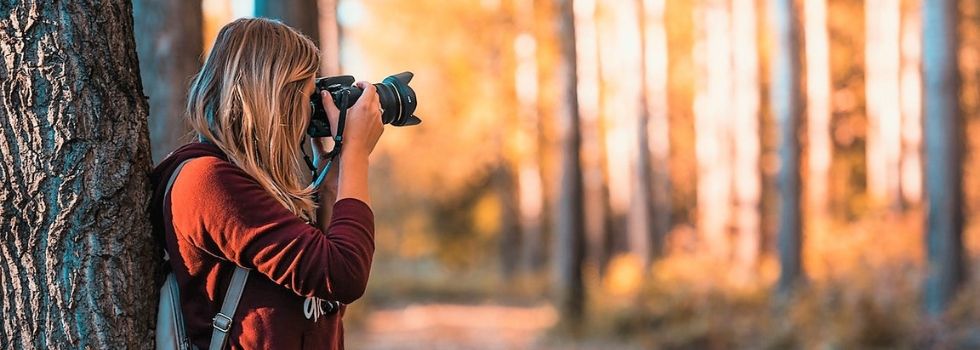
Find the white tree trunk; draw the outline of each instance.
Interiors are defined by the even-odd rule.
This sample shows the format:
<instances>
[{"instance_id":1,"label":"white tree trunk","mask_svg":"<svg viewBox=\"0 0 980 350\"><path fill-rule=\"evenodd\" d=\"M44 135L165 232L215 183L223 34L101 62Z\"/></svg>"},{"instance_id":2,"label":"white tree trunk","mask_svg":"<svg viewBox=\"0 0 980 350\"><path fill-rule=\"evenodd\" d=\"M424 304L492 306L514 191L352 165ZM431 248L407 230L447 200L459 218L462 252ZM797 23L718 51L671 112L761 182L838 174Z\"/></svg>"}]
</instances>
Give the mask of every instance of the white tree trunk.
<instances>
[{"instance_id":1,"label":"white tree trunk","mask_svg":"<svg viewBox=\"0 0 980 350\"><path fill-rule=\"evenodd\" d=\"M744 278L752 276L757 263L761 244L760 206L762 181L760 171L761 166L759 157L761 152L759 128L761 119L759 114L760 104L758 54L756 23L756 0L732 0L732 32L734 79L734 107L732 111L733 121L732 125L734 158L733 163L734 222L736 233L735 259Z\"/></svg>"},{"instance_id":2,"label":"white tree trunk","mask_svg":"<svg viewBox=\"0 0 980 350\"><path fill-rule=\"evenodd\" d=\"M827 214L829 195L829 175L833 152L833 143L831 139L831 101L830 62L827 20L827 0L804 0L807 86L807 101L808 173L807 192L809 212L822 219Z\"/></svg>"},{"instance_id":3,"label":"white tree trunk","mask_svg":"<svg viewBox=\"0 0 980 350\"><path fill-rule=\"evenodd\" d=\"M922 83L921 79L922 33L922 25L919 1L906 0L903 9L901 32L901 80L902 148L900 176L901 180L901 193L905 203L916 206L921 203L923 182L922 173Z\"/></svg>"},{"instance_id":4,"label":"white tree trunk","mask_svg":"<svg viewBox=\"0 0 980 350\"><path fill-rule=\"evenodd\" d=\"M732 215L732 152L731 116L733 83L732 76L732 57L730 11L729 3L724 0L707 0L705 4L696 10L695 21L697 28L695 52L699 75L694 111L695 116L696 149L698 168L697 188L698 228L703 244L711 255L719 259L728 259L730 252L729 234Z\"/></svg>"},{"instance_id":5,"label":"white tree trunk","mask_svg":"<svg viewBox=\"0 0 980 350\"><path fill-rule=\"evenodd\" d=\"M866 34L865 66L866 70L866 104L868 121L866 149L867 179L868 191L875 203L894 208L900 201L900 185L899 181L901 149L901 127L902 123L900 82L899 78L901 54L899 45L900 31L900 0L867 0L865 4Z\"/></svg>"}]
</instances>

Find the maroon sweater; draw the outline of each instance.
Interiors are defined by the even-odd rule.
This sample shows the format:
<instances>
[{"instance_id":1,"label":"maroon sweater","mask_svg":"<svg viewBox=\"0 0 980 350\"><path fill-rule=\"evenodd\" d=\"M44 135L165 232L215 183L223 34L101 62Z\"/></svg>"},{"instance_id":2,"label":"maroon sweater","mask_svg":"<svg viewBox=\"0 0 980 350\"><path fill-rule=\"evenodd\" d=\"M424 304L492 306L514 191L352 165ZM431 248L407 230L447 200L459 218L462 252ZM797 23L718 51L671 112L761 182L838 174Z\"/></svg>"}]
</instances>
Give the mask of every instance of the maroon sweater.
<instances>
[{"instance_id":1,"label":"maroon sweater","mask_svg":"<svg viewBox=\"0 0 980 350\"><path fill-rule=\"evenodd\" d=\"M368 278L374 250L374 230L373 213L365 203L355 199L345 199L334 203L332 220L326 233L303 221L278 202L252 177L229 161L216 146L205 143L191 143L176 150L155 168L151 176L155 189L150 211L155 231L169 254L171 266L180 287L181 305L188 334L192 343L203 349L208 348L212 331L211 319L219 310L236 265L252 269L235 315L228 342L231 349L343 349L342 318L345 306L338 313L323 315L317 309L327 309L325 299L351 303L363 294ZM176 166L191 157L175 180L170 195L164 197L166 184Z\"/></svg>"}]
</instances>

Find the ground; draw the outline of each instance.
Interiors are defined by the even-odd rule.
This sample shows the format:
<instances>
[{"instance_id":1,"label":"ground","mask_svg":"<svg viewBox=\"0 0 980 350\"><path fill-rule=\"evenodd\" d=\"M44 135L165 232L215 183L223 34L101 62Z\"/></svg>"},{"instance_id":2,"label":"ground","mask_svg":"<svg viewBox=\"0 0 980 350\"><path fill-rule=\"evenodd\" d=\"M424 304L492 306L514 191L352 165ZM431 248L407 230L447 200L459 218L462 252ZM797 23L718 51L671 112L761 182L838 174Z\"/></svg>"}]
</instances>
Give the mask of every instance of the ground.
<instances>
[{"instance_id":1,"label":"ground","mask_svg":"<svg viewBox=\"0 0 980 350\"><path fill-rule=\"evenodd\" d=\"M559 343L548 338L547 334L557 320L557 315L553 307L547 305L524 307L488 305L416 304L404 307L375 310L368 314L363 324L348 327L346 346L352 349L379 350L399 349L406 350L446 350L450 349L483 350L539 349L543 350L566 349L597 350L602 349L632 349L624 345L584 342L577 345Z\"/></svg>"}]
</instances>

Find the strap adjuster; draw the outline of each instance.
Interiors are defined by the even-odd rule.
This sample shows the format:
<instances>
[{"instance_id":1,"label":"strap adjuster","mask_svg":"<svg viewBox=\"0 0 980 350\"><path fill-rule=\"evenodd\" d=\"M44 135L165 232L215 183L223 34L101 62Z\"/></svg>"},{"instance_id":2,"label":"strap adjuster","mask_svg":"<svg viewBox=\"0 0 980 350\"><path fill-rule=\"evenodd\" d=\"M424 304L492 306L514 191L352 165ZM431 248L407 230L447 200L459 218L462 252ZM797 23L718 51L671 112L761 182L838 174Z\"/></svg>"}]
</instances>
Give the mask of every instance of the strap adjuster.
<instances>
[{"instance_id":1,"label":"strap adjuster","mask_svg":"<svg viewBox=\"0 0 980 350\"><path fill-rule=\"evenodd\" d=\"M224 333L228 333L232 325L232 319L220 312L214 316L212 324L213 328Z\"/></svg>"}]
</instances>

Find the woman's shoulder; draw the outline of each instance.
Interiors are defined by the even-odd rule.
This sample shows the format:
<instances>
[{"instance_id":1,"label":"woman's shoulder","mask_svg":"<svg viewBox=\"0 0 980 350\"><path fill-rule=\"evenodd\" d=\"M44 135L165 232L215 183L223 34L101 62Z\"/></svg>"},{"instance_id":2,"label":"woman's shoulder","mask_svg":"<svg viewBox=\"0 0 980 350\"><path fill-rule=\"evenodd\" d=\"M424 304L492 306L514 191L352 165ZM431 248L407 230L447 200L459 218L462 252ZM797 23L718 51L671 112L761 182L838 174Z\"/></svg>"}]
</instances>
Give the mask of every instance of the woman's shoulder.
<instances>
[{"instance_id":1,"label":"woman's shoulder","mask_svg":"<svg viewBox=\"0 0 980 350\"><path fill-rule=\"evenodd\" d=\"M192 194L197 196L212 195L216 192L226 192L233 188L245 185L257 185L256 181L243 170L233 163L214 156L203 156L191 159L186 163L174 181L173 190L174 194Z\"/></svg>"}]
</instances>

